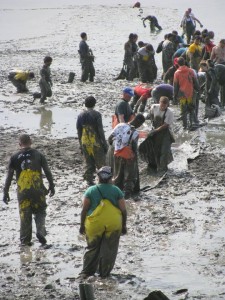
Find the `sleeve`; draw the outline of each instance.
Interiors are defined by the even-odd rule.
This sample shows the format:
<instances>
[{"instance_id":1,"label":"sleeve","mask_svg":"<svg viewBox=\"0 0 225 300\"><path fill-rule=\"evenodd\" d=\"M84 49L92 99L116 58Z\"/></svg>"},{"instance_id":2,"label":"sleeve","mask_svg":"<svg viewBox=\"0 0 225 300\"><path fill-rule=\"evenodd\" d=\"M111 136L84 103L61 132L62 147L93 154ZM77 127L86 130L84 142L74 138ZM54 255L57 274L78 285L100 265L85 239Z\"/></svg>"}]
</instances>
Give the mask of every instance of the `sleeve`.
<instances>
[{"instance_id":1,"label":"sleeve","mask_svg":"<svg viewBox=\"0 0 225 300\"><path fill-rule=\"evenodd\" d=\"M8 169L6 178L3 190L5 192L3 193L8 193L14 173L13 160L11 156L8 166Z\"/></svg>"},{"instance_id":2,"label":"sleeve","mask_svg":"<svg viewBox=\"0 0 225 300\"><path fill-rule=\"evenodd\" d=\"M97 127L100 139L103 145L103 146L107 146L107 144L105 138L104 130L103 129L102 118L100 113L98 113L97 118Z\"/></svg>"},{"instance_id":3,"label":"sleeve","mask_svg":"<svg viewBox=\"0 0 225 300\"><path fill-rule=\"evenodd\" d=\"M173 111L169 110L168 109L168 113L166 113L166 116L164 122L169 125L172 125L174 120L174 116Z\"/></svg>"},{"instance_id":4,"label":"sleeve","mask_svg":"<svg viewBox=\"0 0 225 300\"><path fill-rule=\"evenodd\" d=\"M47 161L44 155L43 154L39 154L41 155L41 166L44 172L49 183L50 188L51 187L54 187L55 186L53 181L53 177L48 165Z\"/></svg>"}]
</instances>

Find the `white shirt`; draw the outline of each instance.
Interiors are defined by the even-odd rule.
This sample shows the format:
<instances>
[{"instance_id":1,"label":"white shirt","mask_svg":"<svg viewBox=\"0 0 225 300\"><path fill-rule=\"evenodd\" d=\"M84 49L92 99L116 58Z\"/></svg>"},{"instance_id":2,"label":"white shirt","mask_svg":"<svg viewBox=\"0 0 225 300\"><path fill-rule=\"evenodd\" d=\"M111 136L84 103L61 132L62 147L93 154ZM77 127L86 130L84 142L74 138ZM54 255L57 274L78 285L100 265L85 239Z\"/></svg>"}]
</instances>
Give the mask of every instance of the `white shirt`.
<instances>
[{"instance_id":1,"label":"white shirt","mask_svg":"<svg viewBox=\"0 0 225 300\"><path fill-rule=\"evenodd\" d=\"M160 104L154 104L151 106L150 113L150 114L154 116L154 117L158 116L162 118L163 118L163 117L165 113L165 116L164 123L168 124L170 129L171 129L174 119L174 115L173 111L169 108L167 108L166 114L165 111L161 111L160 108Z\"/></svg>"},{"instance_id":2,"label":"white shirt","mask_svg":"<svg viewBox=\"0 0 225 300\"><path fill-rule=\"evenodd\" d=\"M129 124L125 123L119 123L114 129L112 133L115 138L115 151L121 150L122 149L127 146L132 142L130 141L137 141L138 139L138 134L137 130L131 130L131 126ZM132 133L132 137L130 139L130 137Z\"/></svg>"}]
</instances>

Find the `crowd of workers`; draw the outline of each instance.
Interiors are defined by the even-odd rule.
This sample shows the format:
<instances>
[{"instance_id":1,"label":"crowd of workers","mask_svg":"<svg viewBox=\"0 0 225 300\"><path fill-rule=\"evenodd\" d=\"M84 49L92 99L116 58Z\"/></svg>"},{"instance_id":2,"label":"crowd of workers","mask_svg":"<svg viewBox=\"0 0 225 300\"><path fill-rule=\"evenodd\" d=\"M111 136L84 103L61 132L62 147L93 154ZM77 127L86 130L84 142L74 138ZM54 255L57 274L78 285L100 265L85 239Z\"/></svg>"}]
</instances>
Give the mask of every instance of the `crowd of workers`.
<instances>
[{"instance_id":1,"label":"crowd of workers","mask_svg":"<svg viewBox=\"0 0 225 300\"><path fill-rule=\"evenodd\" d=\"M187 9L180 24L183 30L181 37L176 30L164 35L164 39L157 47L155 52L153 45L138 40L138 34L130 33L127 41L124 46L124 65L126 69L126 79L131 82L135 78L139 78L141 82L133 88L127 87L123 89L121 99L116 104L111 133L107 141L104 132L101 114L95 110L96 100L92 95L85 99L85 110L77 117L77 129L80 148L85 161L85 167L84 178L88 186L84 196L81 214L80 233L87 236L87 250L85 254L82 275L87 276L94 275L97 270L102 278L109 275L114 265L118 249L120 235L127 233L126 224L127 213L124 199L128 199L140 190L138 163L138 154L147 164L149 170L161 176L167 171L168 165L172 160L171 145L174 141L172 129L174 114L169 106L170 101L175 105L179 103L184 130L198 125L198 109L200 97L208 107L215 105L219 107L225 107L225 39L221 39L217 46L213 44L214 33L205 29L201 31L196 30L196 22L202 27L201 23L194 15L191 9ZM20 240L22 245L30 246L32 238L32 215L34 215L37 229L36 236L42 245L47 246L45 225L46 207L46 195L54 196L55 190L52 175L44 155L31 147L30 135L24 134L19 137L20 150L11 157L4 189L3 201L8 205L9 199L9 189L15 170L18 189L18 196L21 226L20 227ZM79 52L82 71L81 82L93 82L95 74L94 61L94 56L87 43L87 34L82 31ZM41 93L33 93L34 99L39 98L42 105L46 99L52 95L52 84L50 68L53 59L47 55L44 59L44 65L40 72L41 78L39 82ZM14 71L9 74L8 78L16 87L19 93L27 92L26 82L34 77L34 72ZM139 129L147 119L151 119L152 129L144 140L138 147ZM156 53L162 53L163 83L154 85L158 69L155 62ZM151 31L162 29L155 16L149 15L143 19L143 25L149 21ZM42 168L49 183L49 191L44 187L42 176ZM152 104L149 110L146 105L149 98ZM97 168L98 184L95 184L95 176ZM140 3L138 2L133 6L140 9Z\"/></svg>"}]
</instances>

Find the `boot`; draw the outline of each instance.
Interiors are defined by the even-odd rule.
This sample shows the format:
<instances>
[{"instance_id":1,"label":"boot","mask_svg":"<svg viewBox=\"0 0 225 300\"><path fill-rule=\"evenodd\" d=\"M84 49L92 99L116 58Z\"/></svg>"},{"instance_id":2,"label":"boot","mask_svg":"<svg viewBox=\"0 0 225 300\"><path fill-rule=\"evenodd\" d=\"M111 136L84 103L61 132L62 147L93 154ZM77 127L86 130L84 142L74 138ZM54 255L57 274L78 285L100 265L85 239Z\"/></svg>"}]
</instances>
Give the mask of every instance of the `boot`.
<instances>
[{"instance_id":1,"label":"boot","mask_svg":"<svg viewBox=\"0 0 225 300\"><path fill-rule=\"evenodd\" d=\"M75 75L75 73L74 72L70 72L69 74L68 83L72 83L74 79Z\"/></svg>"}]
</instances>

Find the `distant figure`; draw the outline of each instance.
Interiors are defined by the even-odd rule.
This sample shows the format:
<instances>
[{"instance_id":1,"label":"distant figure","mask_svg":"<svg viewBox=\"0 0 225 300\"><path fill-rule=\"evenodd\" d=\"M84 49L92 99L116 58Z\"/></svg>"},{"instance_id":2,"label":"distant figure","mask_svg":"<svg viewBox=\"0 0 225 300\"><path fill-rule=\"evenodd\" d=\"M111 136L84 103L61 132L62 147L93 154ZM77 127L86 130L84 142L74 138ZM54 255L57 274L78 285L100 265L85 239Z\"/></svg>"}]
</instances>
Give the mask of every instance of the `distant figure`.
<instances>
[{"instance_id":1,"label":"distant figure","mask_svg":"<svg viewBox=\"0 0 225 300\"><path fill-rule=\"evenodd\" d=\"M39 85L41 89L41 94L40 103L44 103L44 102L47 98L52 96L52 89L51 89L53 85L51 77L50 65L52 64L52 59L50 56L46 56L44 59L44 64L41 70L40 69L40 74L41 78L39 82Z\"/></svg>"},{"instance_id":2,"label":"distant figure","mask_svg":"<svg viewBox=\"0 0 225 300\"><path fill-rule=\"evenodd\" d=\"M148 82L152 82L156 79L157 75L157 67L155 61L155 56L154 58L155 52L153 46L150 44L148 44L138 50L137 58L139 77L141 82L144 83Z\"/></svg>"},{"instance_id":3,"label":"distant figure","mask_svg":"<svg viewBox=\"0 0 225 300\"><path fill-rule=\"evenodd\" d=\"M189 8L185 13L181 21L180 27L184 28L183 29L183 34L186 34L187 40L187 44L189 44L193 35L195 31L196 25L196 20L200 25L200 27L204 27L203 26L200 21L196 18L192 12L191 8Z\"/></svg>"},{"instance_id":4,"label":"distant figure","mask_svg":"<svg viewBox=\"0 0 225 300\"><path fill-rule=\"evenodd\" d=\"M26 246L31 246L32 234L32 215L34 215L36 226L36 236L41 244L46 247L47 242L45 237L47 233L45 227L46 210L47 206L45 197L50 191L50 197L54 195L55 193L53 178L47 162L45 156L37 150L31 148L32 142L30 136L26 134L22 134L19 139L20 150L11 156L9 163L7 176L4 187L4 195L3 200L7 205L10 200L9 193L9 189L13 178L14 172L16 172L17 194L19 206L20 220L20 237L21 245ZM46 189L43 183L43 180L42 169L49 183L49 189Z\"/></svg>"},{"instance_id":5,"label":"distant figure","mask_svg":"<svg viewBox=\"0 0 225 300\"><path fill-rule=\"evenodd\" d=\"M29 91L27 87L26 86L27 80L33 79L34 78L34 74L33 72L18 70L14 70L16 71L11 71L8 76L9 81L11 81L13 85L17 88L17 93L25 93Z\"/></svg>"},{"instance_id":6,"label":"distant figure","mask_svg":"<svg viewBox=\"0 0 225 300\"><path fill-rule=\"evenodd\" d=\"M93 64L94 60L93 52L92 51L89 47L86 42L87 40L87 34L84 32L82 32L80 36L82 40L81 41L79 45L79 50L78 50L80 57L81 68L82 68L81 82L86 82L88 78L90 82L93 82L94 80L95 73L95 69Z\"/></svg>"},{"instance_id":7,"label":"distant figure","mask_svg":"<svg viewBox=\"0 0 225 300\"><path fill-rule=\"evenodd\" d=\"M140 2L136 2L133 7L134 8L140 8L141 6Z\"/></svg>"},{"instance_id":8,"label":"distant figure","mask_svg":"<svg viewBox=\"0 0 225 300\"><path fill-rule=\"evenodd\" d=\"M156 27L157 29L162 30L162 28L159 24L157 18L154 16L149 15L143 19L143 26L146 27L145 22L147 20L148 20L150 24L150 28L151 32L154 32Z\"/></svg>"}]
</instances>

